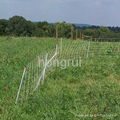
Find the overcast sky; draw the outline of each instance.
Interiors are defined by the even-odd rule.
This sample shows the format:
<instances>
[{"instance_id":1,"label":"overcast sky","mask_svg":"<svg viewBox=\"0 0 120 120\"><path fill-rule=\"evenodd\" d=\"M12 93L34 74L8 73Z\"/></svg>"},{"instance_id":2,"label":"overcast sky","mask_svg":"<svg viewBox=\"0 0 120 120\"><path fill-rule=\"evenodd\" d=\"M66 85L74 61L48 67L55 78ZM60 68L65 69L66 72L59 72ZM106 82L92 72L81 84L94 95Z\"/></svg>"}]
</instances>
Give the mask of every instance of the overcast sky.
<instances>
[{"instance_id":1,"label":"overcast sky","mask_svg":"<svg viewBox=\"0 0 120 120\"><path fill-rule=\"evenodd\" d=\"M0 0L0 18L8 18L15 15L19 15L24 17L27 19L34 21L46 21L51 22L66 21L72 23L83 23L95 25L115 26L120 26L120 0Z\"/></svg>"}]
</instances>

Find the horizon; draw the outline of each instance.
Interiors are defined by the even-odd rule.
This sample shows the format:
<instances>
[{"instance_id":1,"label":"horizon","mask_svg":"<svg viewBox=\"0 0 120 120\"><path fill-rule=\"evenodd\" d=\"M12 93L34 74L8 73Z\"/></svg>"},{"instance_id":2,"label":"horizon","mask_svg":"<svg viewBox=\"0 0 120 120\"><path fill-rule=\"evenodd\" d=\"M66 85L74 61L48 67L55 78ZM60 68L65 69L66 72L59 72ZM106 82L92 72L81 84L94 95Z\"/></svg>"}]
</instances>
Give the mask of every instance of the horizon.
<instances>
[{"instance_id":1,"label":"horizon","mask_svg":"<svg viewBox=\"0 0 120 120\"><path fill-rule=\"evenodd\" d=\"M8 18L0 18L0 19L4 19L8 20L13 17L15 16L19 16L24 17L27 21L36 22L49 22L47 23L52 24L61 22L65 22L71 24L78 25L82 25L84 27L89 26L87 27L91 26L95 26L98 27L96 26L101 27L120 27L120 26L112 26L98 25L86 23L73 23L62 20L64 21L62 21L50 22L46 20L41 20L43 21L40 20L32 21L28 19L23 16L19 15L14 15Z\"/></svg>"}]
</instances>

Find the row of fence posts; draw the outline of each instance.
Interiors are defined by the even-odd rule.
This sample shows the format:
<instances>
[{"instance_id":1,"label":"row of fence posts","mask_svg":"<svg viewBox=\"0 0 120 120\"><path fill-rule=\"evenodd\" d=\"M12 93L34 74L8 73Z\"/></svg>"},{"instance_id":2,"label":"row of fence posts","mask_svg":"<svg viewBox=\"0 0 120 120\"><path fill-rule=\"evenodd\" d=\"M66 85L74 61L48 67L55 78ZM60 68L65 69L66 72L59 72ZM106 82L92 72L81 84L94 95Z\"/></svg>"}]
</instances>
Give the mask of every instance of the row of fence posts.
<instances>
[{"instance_id":1,"label":"row of fence posts","mask_svg":"<svg viewBox=\"0 0 120 120\"><path fill-rule=\"evenodd\" d=\"M74 40L75 38L75 40L79 39L83 39L84 37L84 36L80 30L78 29L74 29L74 27L71 27L71 39ZM57 40L60 36L61 37L60 35L59 37L59 31L57 26L56 28L56 36L55 36Z\"/></svg>"},{"instance_id":2,"label":"row of fence posts","mask_svg":"<svg viewBox=\"0 0 120 120\"><path fill-rule=\"evenodd\" d=\"M51 59L49 61L48 58L48 53L46 54L45 59L45 65L43 70L40 76L36 86L34 90L35 91L36 91L40 84L40 83L42 79L42 85L44 82L46 69L48 64L49 64L52 59L54 59L54 58L58 53L58 51L60 56L62 54L63 44L63 37L62 39L61 37L60 42L57 38L58 42L56 46L56 50L55 53ZM26 66L23 71L23 72L20 84L17 95L16 100L15 104L16 103L17 104L19 99L20 91L21 93L21 88L23 83L24 77L27 71L26 68L27 70ZM89 40L89 43L87 51L87 57L89 57L89 56L90 42Z\"/></svg>"}]
</instances>

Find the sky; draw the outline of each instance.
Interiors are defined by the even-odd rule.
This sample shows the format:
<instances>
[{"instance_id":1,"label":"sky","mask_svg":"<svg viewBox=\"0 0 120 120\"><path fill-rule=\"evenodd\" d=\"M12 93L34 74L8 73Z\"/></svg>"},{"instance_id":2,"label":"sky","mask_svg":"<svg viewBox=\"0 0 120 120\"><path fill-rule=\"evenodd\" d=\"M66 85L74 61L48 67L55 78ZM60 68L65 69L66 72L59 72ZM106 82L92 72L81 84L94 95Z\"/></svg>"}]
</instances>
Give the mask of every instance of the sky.
<instances>
[{"instance_id":1,"label":"sky","mask_svg":"<svg viewBox=\"0 0 120 120\"><path fill-rule=\"evenodd\" d=\"M120 26L120 13L119 15L120 7L120 0L0 0L0 19L8 19L13 16L16 15L22 16L29 20L34 21L45 21L52 22L65 21L71 23L79 23L95 25L108 26Z\"/></svg>"}]
</instances>

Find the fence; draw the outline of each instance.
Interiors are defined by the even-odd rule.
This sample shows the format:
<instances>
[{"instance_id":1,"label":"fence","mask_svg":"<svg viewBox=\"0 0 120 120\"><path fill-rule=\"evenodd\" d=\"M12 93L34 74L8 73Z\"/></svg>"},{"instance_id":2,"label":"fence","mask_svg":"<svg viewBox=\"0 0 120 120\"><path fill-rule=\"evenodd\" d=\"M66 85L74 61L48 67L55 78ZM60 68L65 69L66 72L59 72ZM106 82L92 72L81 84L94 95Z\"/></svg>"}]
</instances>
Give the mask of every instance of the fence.
<instances>
[{"instance_id":1,"label":"fence","mask_svg":"<svg viewBox=\"0 0 120 120\"><path fill-rule=\"evenodd\" d=\"M58 52L58 47L56 44L56 48L51 50L47 53L45 53L41 55L36 58L31 62L24 68L20 84L17 95L16 99L16 103L24 101L28 99L28 95L29 96L35 92L41 84L45 83L44 82L46 70L47 68L49 69L53 69L52 66L48 68L48 66L53 59L56 59L57 56L59 51Z\"/></svg>"},{"instance_id":2,"label":"fence","mask_svg":"<svg viewBox=\"0 0 120 120\"><path fill-rule=\"evenodd\" d=\"M73 63L79 66L80 67L82 63L80 62L87 60L99 58L104 57L116 57L120 55L120 39L114 39L109 40L109 38L94 38L87 36L86 39L84 35L84 39L86 40L68 40L62 39L58 41L58 43L54 49L48 50L50 51L41 55L36 58L25 67L23 72L20 84L17 95L16 99L16 103L21 102L27 100L29 96L35 92L44 82L45 79L52 69L53 71L56 66L59 67L61 67L61 62L60 64L61 60L63 64L64 61L64 70L66 67L66 61L68 62L69 60L69 65L67 64L68 66L72 66L73 64ZM49 65L56 60L59 64L53 65ZM74 68L73 71L74 73ZM113 41L115 40L115 42ZM70 62L71 61L73 62Z\"/></svg>"}]
</instances>

